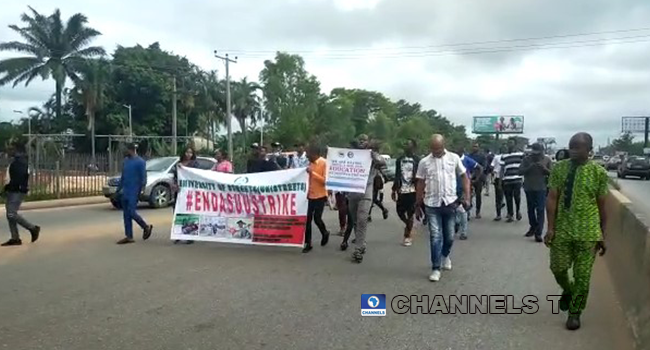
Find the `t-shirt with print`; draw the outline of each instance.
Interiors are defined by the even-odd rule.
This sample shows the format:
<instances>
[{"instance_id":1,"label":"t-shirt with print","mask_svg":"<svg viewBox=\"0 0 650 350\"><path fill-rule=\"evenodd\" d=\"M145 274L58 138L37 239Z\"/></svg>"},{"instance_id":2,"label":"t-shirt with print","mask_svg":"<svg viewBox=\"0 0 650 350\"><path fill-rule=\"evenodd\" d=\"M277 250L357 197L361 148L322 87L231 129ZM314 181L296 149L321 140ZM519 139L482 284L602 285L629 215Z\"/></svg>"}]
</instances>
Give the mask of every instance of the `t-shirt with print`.
<instances>
[{"instance_id":1,"label":"t-shirt with print","mask_svg":"<svg viewBox=\"0 0 650 350\"><path fill-rule=\"evenodd\" d=\"M592 161L579 165L572 165L572 160L564 160L559 162L553 167L549 180L549 188L558 192L557 214L555 225L556 241L598 241L602 239L602 231L600 225L600 214L597 202L598 198L608 193L608 176L606 171L603 167ZM571 196L567 199L567 181L571 181L570 174L575 171Z\"/></svg>"},{"instance_id":2,"label":"t-shirt with print","mask_svg":"<svg viewBox=\"0 0 650 350\"><path fill-rule=\"evenodd\" d=\"M413 176L414 175L415 159L411 157L404 156L400 160L399 164L401 169L400 170L401 177L400 184L399 193L403 194L408 193L415 193L415 182Z\"/></svg>"}]
</instances>

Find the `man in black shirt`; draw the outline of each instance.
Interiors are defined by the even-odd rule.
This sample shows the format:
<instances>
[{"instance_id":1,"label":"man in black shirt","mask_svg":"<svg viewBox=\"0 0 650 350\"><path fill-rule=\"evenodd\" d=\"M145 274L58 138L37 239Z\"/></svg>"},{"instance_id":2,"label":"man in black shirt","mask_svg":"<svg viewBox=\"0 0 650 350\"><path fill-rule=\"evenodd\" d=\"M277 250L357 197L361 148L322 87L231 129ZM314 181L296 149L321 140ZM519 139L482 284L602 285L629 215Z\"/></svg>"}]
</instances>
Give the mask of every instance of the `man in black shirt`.
<instances>
[{"instance_id":1,"label":"man in black shirt","mask_svg":"<svg viewBox=\"0 0 650 350\"><path fill-rule=\"evenodd\" d=\"M25 152L25 147L21 144L14 144L12 150L14 158L9 167L9 181L4 187L3 195L5 196L6 217L11 234L11 239L0 245L4 247L9 246L18 246L22 244L18 229L18 225L30 231L32 244L38 240L40 233L40 227L32 224L22 217L18 212L26 194L28 193L29 171L28 161Z\"/></svg>"},{"instance_id":2,"label":"man in black shirt","mask_svg":"<svg viewBox=\"0 0 650 350\"><path fill-rule=\"evenodd\" d=\"M250 173L268 172L271 171L281 170L277 163L273 161L267 160L267 149L265 146L261 146L257 153L257 159L252 161L249 168L247 172Z\"/></svg>"},{"instance_id":3,"label":"man in black shirt","mask_svg":"<svg viewBox=\"0 0 650 350\"><path fill-rule=\"evenodd\" d=\"M487 169L487 159L485 155L480 150L479 144L475 143L472 148L472 153L468 156L481 166L480 170L475 171L471 174L472 186L475 192L476 210L476 218L478 219L482 218L480 214L482 205L482 193L487 177L485 173L484 169Z\"/></svg>"}]
</instances>

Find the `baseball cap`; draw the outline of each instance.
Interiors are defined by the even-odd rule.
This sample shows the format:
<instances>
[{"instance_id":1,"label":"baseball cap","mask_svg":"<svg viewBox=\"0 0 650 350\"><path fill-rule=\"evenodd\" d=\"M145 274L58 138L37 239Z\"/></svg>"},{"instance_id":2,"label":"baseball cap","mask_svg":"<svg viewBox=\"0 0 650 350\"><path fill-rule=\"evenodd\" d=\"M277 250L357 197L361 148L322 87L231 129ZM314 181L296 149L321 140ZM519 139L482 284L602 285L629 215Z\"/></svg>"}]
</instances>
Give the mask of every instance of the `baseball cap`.
<instances>
[{"instance_id":1,"label":"baseball cap","mask_svg":"<svg viewBox=\"0 0 650 350\"><path fill-rule=\"evenodd\" d=\"M259 148L259 144L257 143L252 143L250 146L250 148Z\"/></svg>"}]
</instances>

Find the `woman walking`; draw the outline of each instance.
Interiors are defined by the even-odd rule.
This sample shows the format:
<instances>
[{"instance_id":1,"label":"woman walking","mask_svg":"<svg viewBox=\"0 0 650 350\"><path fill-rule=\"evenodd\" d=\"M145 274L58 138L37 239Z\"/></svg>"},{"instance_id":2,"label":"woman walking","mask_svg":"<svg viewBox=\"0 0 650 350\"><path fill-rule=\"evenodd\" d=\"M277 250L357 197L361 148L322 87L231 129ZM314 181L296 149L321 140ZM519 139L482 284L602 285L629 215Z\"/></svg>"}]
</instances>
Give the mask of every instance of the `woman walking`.
<instances>
[{"instance_id":1,"label":"woman walking","mask_svg":"<svg viewBox=\"0 0 650 350\"><path fill-rule=\"evenodd\" d=\"M177 196L179 191L178 180L178 173L177 168L180 166L191 168L198 168L198 164L196 160L196 154L194 148L190 146L187 146L181 155L179 161L173 171L174 177L175 192L175 196ZM187 240L182 243L189 244L193 244L195 241ZM175 240L173 244L177 244L181 242L180 240Z\"/></svg>"}]
</instances>

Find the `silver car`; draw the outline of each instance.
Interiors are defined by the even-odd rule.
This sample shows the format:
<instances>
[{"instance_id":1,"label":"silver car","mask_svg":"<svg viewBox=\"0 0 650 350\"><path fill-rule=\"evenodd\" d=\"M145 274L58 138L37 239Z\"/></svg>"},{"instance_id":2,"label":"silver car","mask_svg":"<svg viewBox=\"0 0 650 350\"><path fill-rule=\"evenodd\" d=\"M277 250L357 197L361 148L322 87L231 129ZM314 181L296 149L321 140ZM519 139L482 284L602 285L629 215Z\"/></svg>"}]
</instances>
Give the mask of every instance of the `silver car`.
<instances>
[{"instance_id":1,"label":"silver car","mask_svg":"<svg viewBox=\"0 0 650 350\"><path fill-rule=\"evenodd\" d=\"M147 179L147 184L144 190L140 196L140 201L147 202L151 208L162 208L171 205L174 201L174 194L173 190L174 174L175 167L179 160L179 157L162 157L148 160L146 163ZM103 189L104 196L109 199L112 205L117 209L121 209L121 201L119 197L115 195L120 181L121 176L109 177ZM201 157L197 157L198 168L207 170L213 168L216 163L215 158Z\"/></svg>"}]
</instances>

